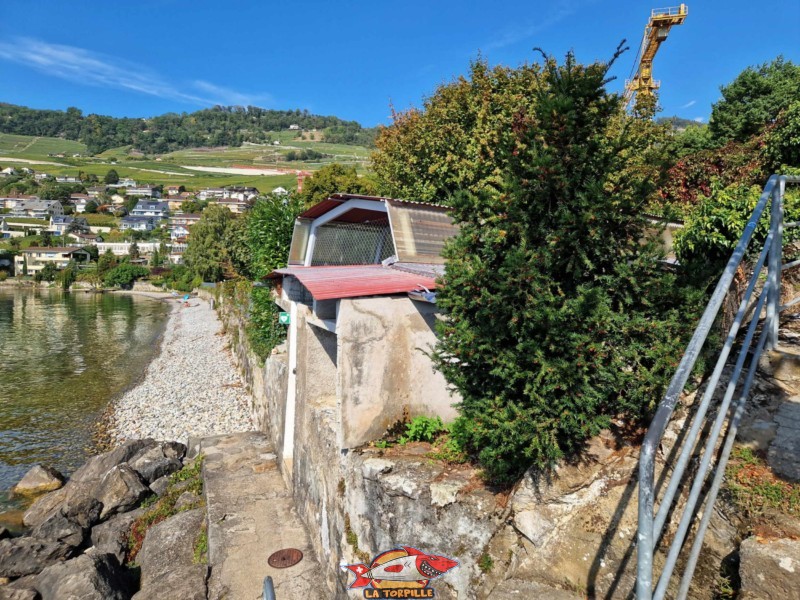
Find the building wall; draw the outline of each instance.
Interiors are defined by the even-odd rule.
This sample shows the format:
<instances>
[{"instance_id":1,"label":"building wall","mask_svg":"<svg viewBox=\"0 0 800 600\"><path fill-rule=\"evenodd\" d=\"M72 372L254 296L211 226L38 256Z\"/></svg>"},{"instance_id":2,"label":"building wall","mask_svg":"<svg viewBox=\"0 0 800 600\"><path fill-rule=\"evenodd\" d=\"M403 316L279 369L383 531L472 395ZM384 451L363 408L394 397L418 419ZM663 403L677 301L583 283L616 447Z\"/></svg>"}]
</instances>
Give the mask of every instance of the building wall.
<instances>
[{"instance_id":1,"label":"building wall","mask_svg":"<svg viewBox=\"0 0 800 600\"><path fill-rule=\"evenodd\" d=\"M434 330L437 308L432 304L413 301L404 296L387 297L340 300L337 322L339 353L338 385L340 389L342 418L340 443L342 448L352 448L381 437L388 427L405 417L418 415L441 416L446 423L457 416L452 405L461 399L449 394L444 376L433 370L432 363L425 353L431 350L436 341Z\"/></svg>"}]
</instances>

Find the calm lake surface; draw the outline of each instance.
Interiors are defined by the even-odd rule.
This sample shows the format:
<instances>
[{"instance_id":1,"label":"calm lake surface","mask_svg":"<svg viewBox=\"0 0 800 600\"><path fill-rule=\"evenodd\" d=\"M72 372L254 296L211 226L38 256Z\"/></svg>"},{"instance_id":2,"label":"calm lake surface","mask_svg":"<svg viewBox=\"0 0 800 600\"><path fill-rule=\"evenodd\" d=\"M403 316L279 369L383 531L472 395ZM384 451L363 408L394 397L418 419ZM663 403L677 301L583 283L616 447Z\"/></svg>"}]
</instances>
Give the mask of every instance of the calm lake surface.
<instances>
[{"instance_id":1,"label":"calm lake surface","mask_svg":"<svg viewBox=\"0 0 800 600\"><path fill-rule=\"evenodd\" d=\"M91 294L80 292L38 291L0 287L0 511L16 507L6 492L36 463L50 464L67 476L86 459L94 425L109 401L138 381L158 349L158 344L169 310L167 303L143 297L118 294Z\"/></svg>"}]
</instances>

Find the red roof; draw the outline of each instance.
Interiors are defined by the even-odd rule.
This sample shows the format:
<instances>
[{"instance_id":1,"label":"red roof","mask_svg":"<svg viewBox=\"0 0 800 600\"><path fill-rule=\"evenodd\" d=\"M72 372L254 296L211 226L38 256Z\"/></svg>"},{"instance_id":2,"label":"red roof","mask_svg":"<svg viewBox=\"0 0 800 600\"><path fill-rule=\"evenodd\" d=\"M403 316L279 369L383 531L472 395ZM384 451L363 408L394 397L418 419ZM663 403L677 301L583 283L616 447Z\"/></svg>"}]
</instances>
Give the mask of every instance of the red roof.
<instances>
[{"instance_id":1,"label":"red roof","mask_svg":"<svg viewBox=\"0 0 800 600\"><path fill-rule=\"evenodd\" d=\"M338 266L294 267L277 270L273 273L294 276L301 282L316 300L324 300L365 296L373 296L406 293L423 286L429 289L435 288L436 284L433 278L408 273L380 265L364 265L362 266Z\"/></svg>"}]
</instances>

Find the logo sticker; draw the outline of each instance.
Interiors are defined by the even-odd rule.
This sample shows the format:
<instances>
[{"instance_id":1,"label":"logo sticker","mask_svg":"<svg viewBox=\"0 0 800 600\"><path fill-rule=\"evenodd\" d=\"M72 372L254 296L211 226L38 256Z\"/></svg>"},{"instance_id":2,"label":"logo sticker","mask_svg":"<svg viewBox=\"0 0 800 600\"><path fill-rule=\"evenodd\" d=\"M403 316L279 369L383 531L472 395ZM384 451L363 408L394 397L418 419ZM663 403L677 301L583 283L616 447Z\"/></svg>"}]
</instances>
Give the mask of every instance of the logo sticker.
<instances>
[{"instance_id":1,"label":"logo sticker","mask_svg":"<svg viewBox=\"0 0 800 600\"><path fill-rule=\"evenodd\" d=\"M438 578L459 565L457 561L442 556L426 554L412 547L403 546L378 554L369 565L362 564L342 565L342 569L353 573L356 577L347 589L363 588L363 598L368 599L399 598L413 599L418 598L434 598L434 590L428 586L430 581Z\"/></svg>"}]
</instances>

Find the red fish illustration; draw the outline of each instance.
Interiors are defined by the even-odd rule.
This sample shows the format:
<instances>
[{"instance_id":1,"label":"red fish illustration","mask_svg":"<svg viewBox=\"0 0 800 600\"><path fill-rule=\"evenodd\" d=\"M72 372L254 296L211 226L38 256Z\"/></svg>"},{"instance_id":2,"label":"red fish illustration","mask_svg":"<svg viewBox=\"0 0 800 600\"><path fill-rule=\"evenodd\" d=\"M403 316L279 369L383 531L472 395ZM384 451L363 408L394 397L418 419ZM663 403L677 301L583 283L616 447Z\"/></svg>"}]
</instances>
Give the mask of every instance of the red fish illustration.
<instances>
[{"instance_id":1,"label":"red fish illustration","mask_svg":"<svg viewBox=\"0 0 800 600\"><path fill-rule=\"evenodd\" d=\"M375 558L370 566L363 564L345 565L341 568L352 571L356 576L355 580L348 589L370 586L373 581L378 582L390 581L403 582L417 582L424 586L428 581L439 577L460 564L459 563L443 556L426 554L414 548L401 546L406 555L384 561L380 559L385 555L391 553L395 554L397 550L382 553Z\"/></svg>"}]
</instances>

